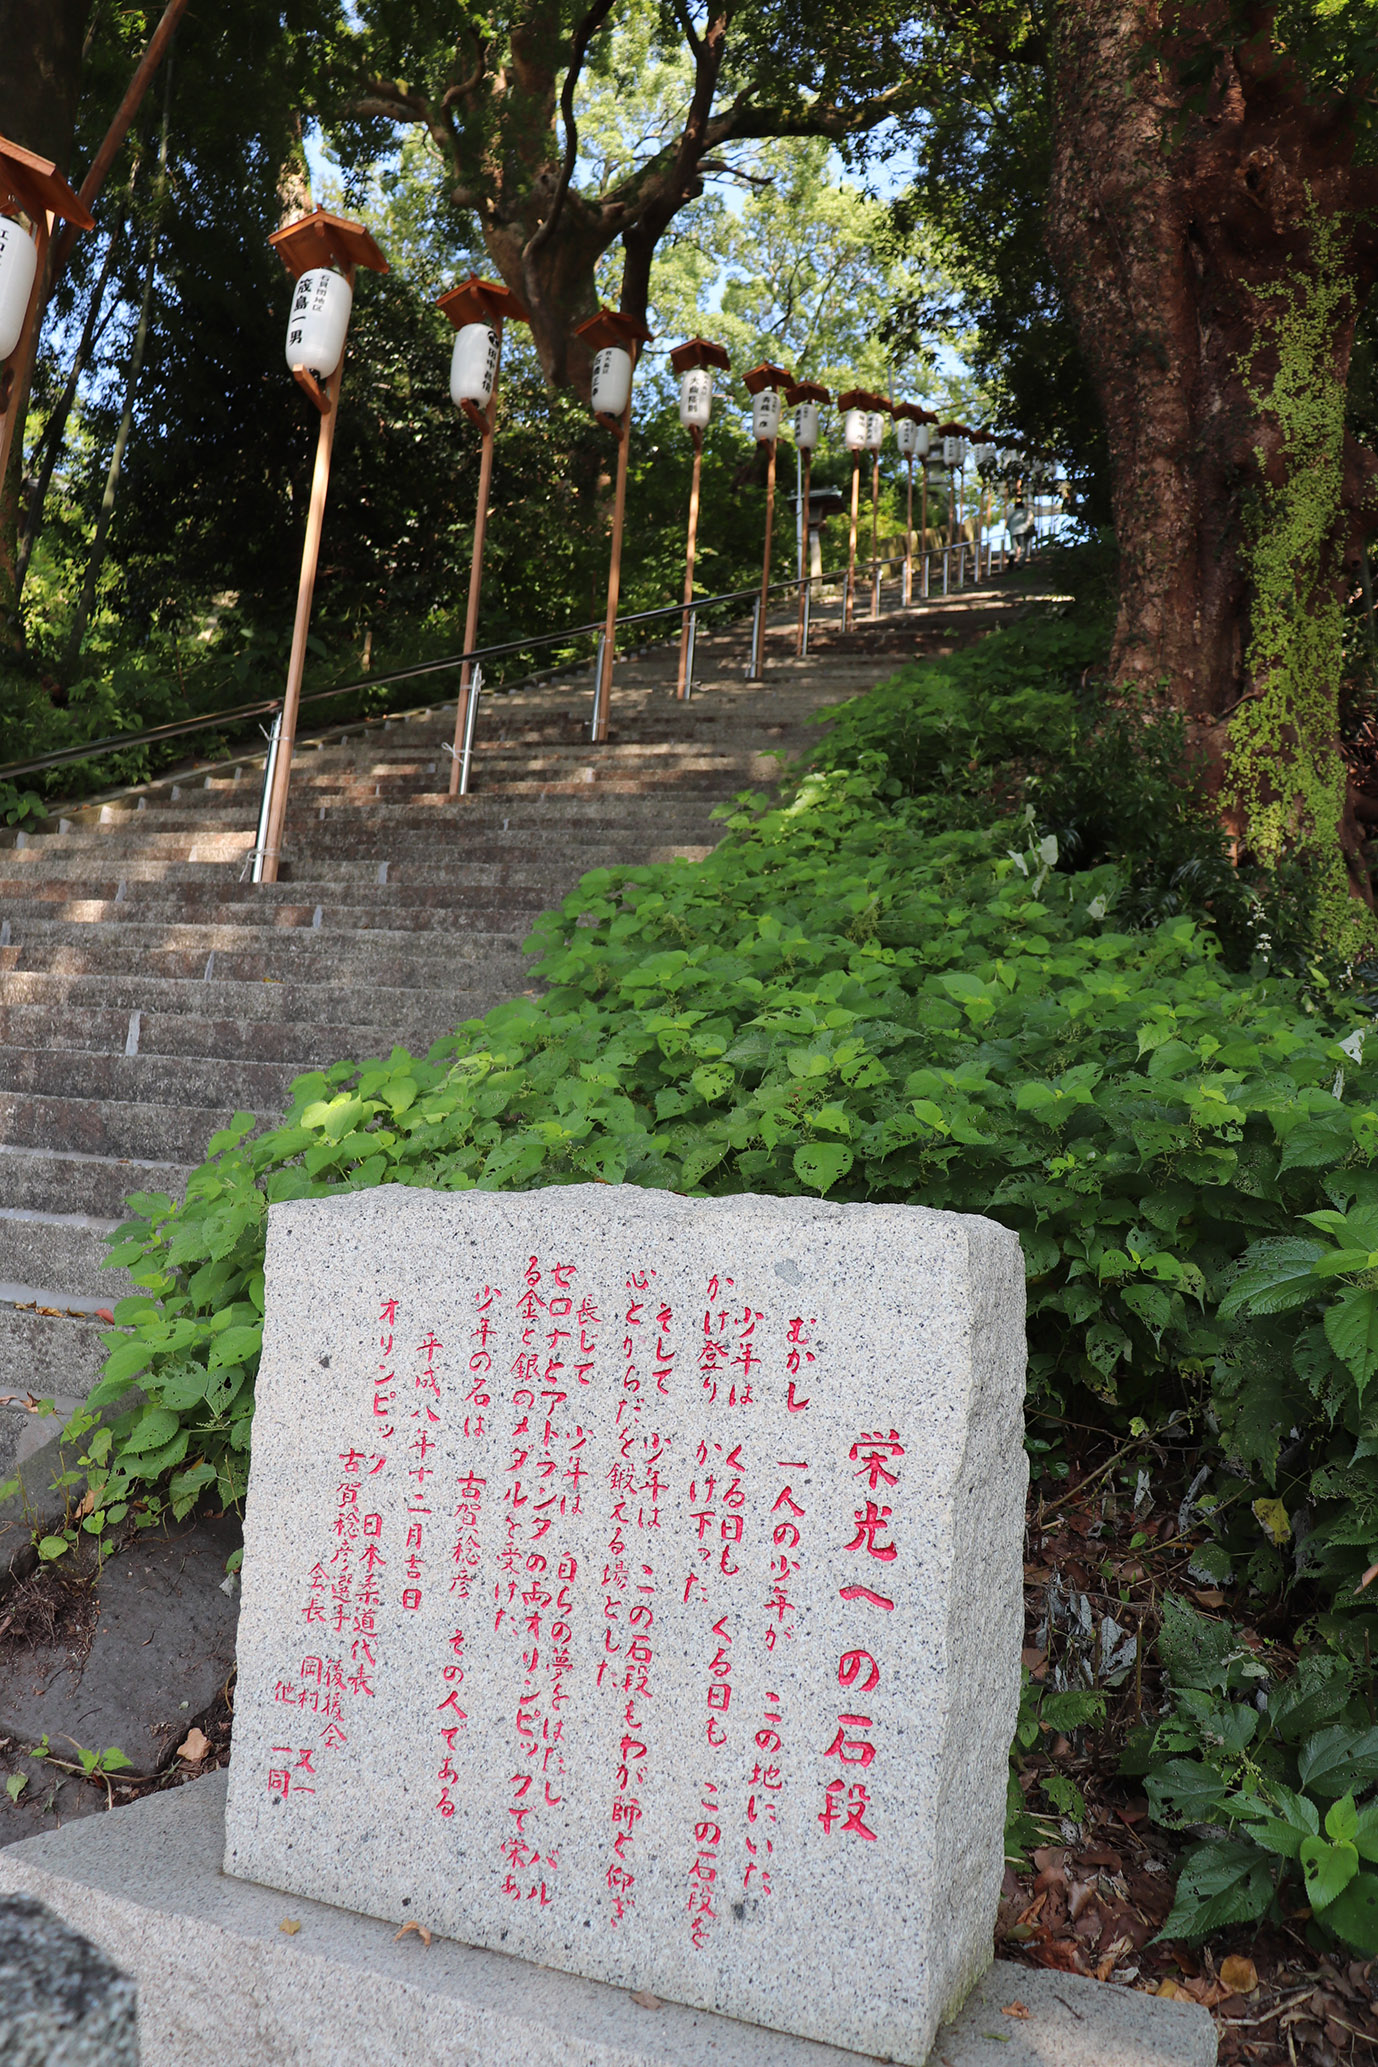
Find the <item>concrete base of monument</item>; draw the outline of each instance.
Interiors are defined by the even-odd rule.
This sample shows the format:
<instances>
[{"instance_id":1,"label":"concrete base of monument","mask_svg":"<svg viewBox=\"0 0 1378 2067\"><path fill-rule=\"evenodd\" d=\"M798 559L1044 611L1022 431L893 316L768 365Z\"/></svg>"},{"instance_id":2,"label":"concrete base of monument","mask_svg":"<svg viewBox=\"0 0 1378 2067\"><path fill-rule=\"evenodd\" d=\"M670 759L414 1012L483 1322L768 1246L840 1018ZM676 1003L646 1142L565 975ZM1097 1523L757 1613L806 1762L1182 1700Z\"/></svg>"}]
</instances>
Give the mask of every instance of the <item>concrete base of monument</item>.
<instances>
[{"instance_id":1,"label":"concrete base of monument","mask_svg":"<svg viewBox=\"0 0 1378 2067\"><path fill-rule=\"evenodd\" d=\"M143 2067L389 2067L405 2061L408 2067L861 2067L859 2055L597 1983L414 1932L223 1875L225 1774L219 1773L0 1851L0 1891L32 1894L107 1952L138 1984ZM1063 1975L997 1963L934 2048L929 2067L1210 2067L1217 2057L1214 2027L1203 2009ZM866 1984L862 1948L857 1985ZM1004 2014L1017 2003L1028 2015Z\"/></svg>"}]
</instances>

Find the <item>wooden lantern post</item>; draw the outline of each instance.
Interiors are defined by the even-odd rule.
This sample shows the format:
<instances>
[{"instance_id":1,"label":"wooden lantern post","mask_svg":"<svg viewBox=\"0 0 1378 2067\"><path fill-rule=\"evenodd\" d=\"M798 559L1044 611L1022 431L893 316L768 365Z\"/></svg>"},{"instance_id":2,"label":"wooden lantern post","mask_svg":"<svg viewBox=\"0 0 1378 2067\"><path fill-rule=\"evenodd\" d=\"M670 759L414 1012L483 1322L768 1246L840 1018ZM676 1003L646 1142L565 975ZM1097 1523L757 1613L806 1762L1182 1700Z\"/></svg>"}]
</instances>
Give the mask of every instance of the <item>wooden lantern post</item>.
<instances>
[{"instance_id":1,"label":"wooden lantern post","mask_svg":"<svg viewBox=\"0 0 1378 2067\"><path fill-rule=\"evenodd\" d=\"M630 385L626 404L619 418L595 409L597 420L619 440L605 624L595 695L591 741L604 744L608 738L610 697L620 584L632 400ZM600 309L598 313L575 327L575 332L594 353L615 346L629 353L633 377L641 345L650 341L652 335L641 322L618 312Z\"/></svg>"},{"instance_id":2,"label":"wooden lantern post","mask_svg":"<svg viewBox=\"0 0 1378 2067\"><path fill-rule=\"evenodd\" d=\"M300 572L291 651L261 846L255 856L253 881L277 882L287 813L292 758L345 356L342 348L340 362L322 387L309 367L292 365L292 374L320 414L317 448ZM319 208L276 232L267 240L278 252L294 281L313 269L329 267L340 272L352 288L358 267L386 273L388 264L366 227Z\"/></svg>"},{"instance_id":3,"label":"wooden lantern post","mask_svg":"<svg viewBox=\"0 0 1378 2067\"><path fill-rule=\"evenodd\" d=\"M923 484L922 495L922 528L925 534L920 551L926 551L927 485L927 456L919 450L919 429L932 421L930 414L917 404L906 402L893 405L892 412L898 426L914 425L916 429L910 435L901 430L901 444L906 462L907 478L906 550L904 568L904 603L907 608L913 602L914 486L914 460L917 455L921 458Z\"/></svg>"},{"instance_id":4,"label":"wooden lantern post","mask_svg":"<svg viewBox=\"0 0 1378 2067\"><path fill-rule=\"evenodd\" d=\"M872 544L871 577L872 603L870 615L874 618L879 615L879 585L876 578L879 563L878 552L878 512L880 477L880 454L884 431L881 425L882 439L874 443L867 439L873 456L872 483ZM874 397L878 407L868 411L868 418L873 415L893 415L893 405L887 397Z\"/></svg>"},{"instance_id":5,"label":"wooden lantern post","mask_svg":"<svg viewBox=\"0 0 1378 2067\"><path fill-rule=\"evenodd\" d=\"M768 395L774 398L774 429L770 435L757 435L756 442L765 447L767 454L765 529L760 596L757 608L757 634L753 644L747 680L760 681L762 674L771 561L780 400L780 394L793 386L793 375L783 367L764 362L742 377L753 402L753 418L758 417L757 398Z\"/></svg>"},{"instance_id":6,"label":"wooden lantern post","mask_svg":"<svg viewBox=\"0 0 1378 2067\"><path fill-rule=\"evenodd\" d=\"M471 670L469 655L476 644L482 584L482 566L493 465L503 325L505 318L530 323L529 313L516 295L504 286L472 275L465 281L439 298L437 304L457 333L469 325L481 324L492 330L497 338L498 357L493 369L491 391L485 408L469 397L459 399L458 405L481 432L481 453L477 503L474 527L463 650L448 793L457 796L461 777L461 752L467 716Z\"/></svg>"},{"instance_id":7,"label":"wooden lantern post","mask_svg":"<svg viewBox=\"0 0 1378 2067\"><path fill-rule=\"evenodd\" d=\"M843 606L843 630L853 627L856 550L858 532L860 465L864 445L852 448L853 461L850 512L848 563ZM889 409L886 399L865 390L857 389L840 393L837 398L837 409L845 416L846 412L854 410L869 414L874 410Z\"/></svg>"},{"instance_id":8,"label":"wooden lantern post","mask_svg":"<svg viewBox=\"0 0 1378 2067\"><path fill-rule=\"evenodd\" d=\"M54 223L61 221L75 231L92 229L95 221L69 184L58 174L53 163L0 136L0 216L9 217L21 212L27 218L29 235L37 248L34 276L20 334L8 358L0 366L0 485L7 475L16 439L23 437L18 402L25 390L27 374L20 375L36 344L34 333L45 300L48 257Z\"/></svg>"},{"instance_id":9,"label":"wooden lantern post","mask_svg":"<svg viewBox=\"0 0 1378 2067\"><path fill-rule=\"evenodd\" d=\"M802 658L805 651L807 627L807 602L811 577L808 564L809 548L809 516L811 489L811 468L813 444L799 440L796 422L796 439L802 458L802 480L800 492L799 555L799 587L796 654ZM828 390L816 382L797 382L785 390L785 404L796 411L807 404L821 409L829 404L831 398Z\"/></svg>"},{"instance_id":10,"label":"wooden lantern post","mask_svg":"<svg viewBox=\"0 0 1378 2067\"><path fill-rule=\"evenodd\" d=\"M691 612L693 600L695 555L700 501L703 424L685 420L686 403L682 387L681 402L681 419L690 434L693 452L690 496L687 526L683 610L676 693L677 699L683 700L688 692L688 670ZM723 346L697 336L670 351L671 370L682 379L686 374L701 370L711 375L712 369L730 370L730 356Z\"/></svg>"}]
</instances>

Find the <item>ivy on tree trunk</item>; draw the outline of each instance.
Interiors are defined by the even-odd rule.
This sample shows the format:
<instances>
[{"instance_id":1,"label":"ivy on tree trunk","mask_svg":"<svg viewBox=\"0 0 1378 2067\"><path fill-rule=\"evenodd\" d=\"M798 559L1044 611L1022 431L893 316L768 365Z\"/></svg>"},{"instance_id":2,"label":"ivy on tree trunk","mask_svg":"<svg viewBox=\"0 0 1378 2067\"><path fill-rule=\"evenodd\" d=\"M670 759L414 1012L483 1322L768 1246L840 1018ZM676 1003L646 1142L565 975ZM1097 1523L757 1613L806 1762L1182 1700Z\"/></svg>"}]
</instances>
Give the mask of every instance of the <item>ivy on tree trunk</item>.
<instances>
[{"instance_id":1,"label":"ivy on tree trunk","mask_svg":"<svg viewBox=\"0 0 1378 2067\"><path fill-rule=\"evenodd\" d=\"M1378 269L1378 169L1358 159L1350 102L1314 94L1270 35L1271 15L1217 0L1167 16L1152 0L1069 0L1057 16L1052 55L1056 111L1047 233L1102 405L1113 467L1121 597L1110 667L1114 681L1180 708L1241 857L1270 866L1296 859L1310 871L1328 944L1351 954L1378 939L1361 839L1338 737L1344 603L1370 519L1363 508L1378 462L1344 434L1345 392L1357 313Z\"/></svg>"}]
</instances>

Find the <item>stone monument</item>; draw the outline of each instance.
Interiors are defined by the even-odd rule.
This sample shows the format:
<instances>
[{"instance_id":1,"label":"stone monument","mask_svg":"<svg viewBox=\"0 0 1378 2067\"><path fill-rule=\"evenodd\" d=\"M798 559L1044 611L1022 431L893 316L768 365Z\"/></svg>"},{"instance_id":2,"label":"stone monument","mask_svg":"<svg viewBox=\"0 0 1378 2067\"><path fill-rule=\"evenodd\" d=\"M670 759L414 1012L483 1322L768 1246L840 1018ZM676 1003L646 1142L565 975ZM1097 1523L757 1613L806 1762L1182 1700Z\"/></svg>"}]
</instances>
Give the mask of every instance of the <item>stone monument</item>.
<instances>
[{"instance_id":1,"label":"stone monument","mask_svg":"<svg viewBox=\"0 0 1378 2067\"><path fill-rule=\"evenodd\" d=\"M0 1894L0 2059L9 2067L140 2067L137 1987L100 1949L31 1896Z\"/></svg>"},{"instance_id":2,"label":"stone monument","mask_svg":"<svg viewBox=\"0 0 1378 2067\"><path fill-rule=\"evenodd\" d=\"M917 2066L990 1962L1020 1647L1025 1283L1017 1238L991 1221L912 1208L749 1197L707 1201L593 1183L526 1194L438 1193L394 1187L271 1208L265 1336L247 1511L235 1734L226 1820L225 1872L267 1886L786 2033Z\"/></svg>"}]
</instances>

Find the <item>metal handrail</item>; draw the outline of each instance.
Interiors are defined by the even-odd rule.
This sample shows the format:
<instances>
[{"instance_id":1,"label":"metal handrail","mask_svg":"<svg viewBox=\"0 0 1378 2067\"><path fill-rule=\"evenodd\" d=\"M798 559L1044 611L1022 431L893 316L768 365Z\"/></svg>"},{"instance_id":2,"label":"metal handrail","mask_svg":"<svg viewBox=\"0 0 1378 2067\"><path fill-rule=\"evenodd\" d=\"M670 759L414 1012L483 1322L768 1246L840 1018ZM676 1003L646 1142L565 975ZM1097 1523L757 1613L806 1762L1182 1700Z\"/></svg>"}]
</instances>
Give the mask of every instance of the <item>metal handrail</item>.
<instances>
[{"instance_id":1,"label":"metal handrail","mask_svg":"<svg viewBox=\"0 0 1378 2067\"><path fill-rule=\"evenodd\" d=\"M159 743L251 719L278 715L284 700L278 696L129 733L109 736L0 766L0 782L121 751ZM383 688L438 673L604 632L601 620L435 658L415 665L302 695L301 706ZM619 616L618 628L684 616L761 596L760 585L737 590ZM815 585L846 580L846 569L802 577L810 595ZM899 555L889 554L855 564L857 573L891 564ZM797 593L802 583L798 574L769 584L769 593L787 589ZM923 560L938 552L945 557L956 546L925 549Z\"/></svg>"}]
</instances>

